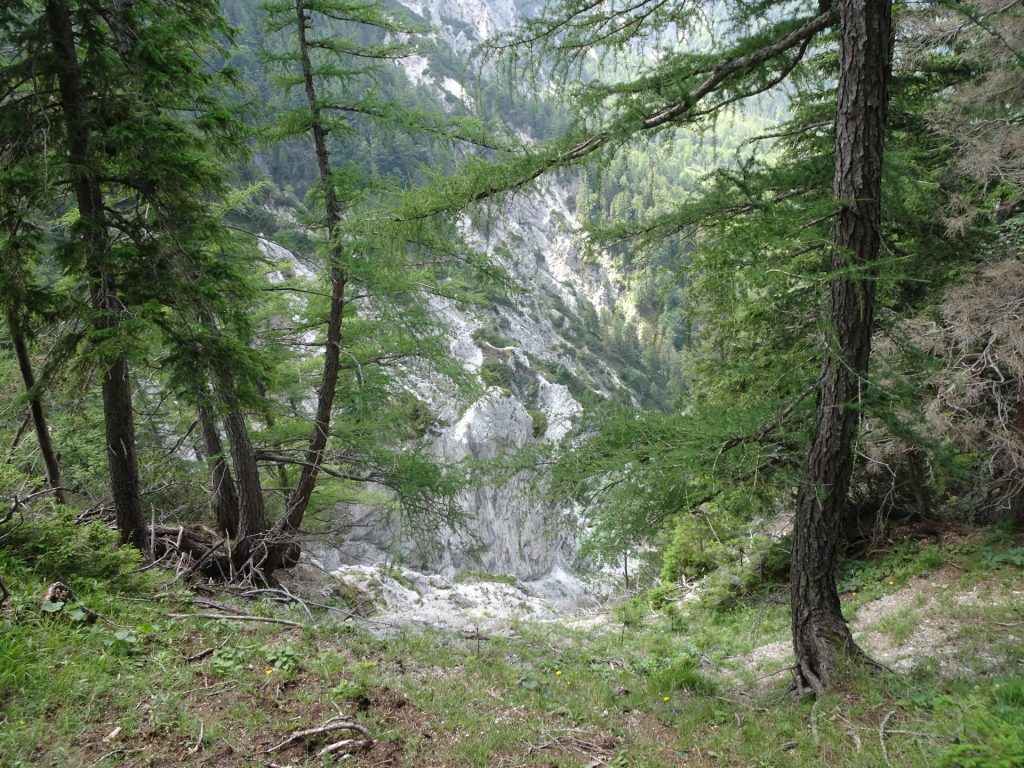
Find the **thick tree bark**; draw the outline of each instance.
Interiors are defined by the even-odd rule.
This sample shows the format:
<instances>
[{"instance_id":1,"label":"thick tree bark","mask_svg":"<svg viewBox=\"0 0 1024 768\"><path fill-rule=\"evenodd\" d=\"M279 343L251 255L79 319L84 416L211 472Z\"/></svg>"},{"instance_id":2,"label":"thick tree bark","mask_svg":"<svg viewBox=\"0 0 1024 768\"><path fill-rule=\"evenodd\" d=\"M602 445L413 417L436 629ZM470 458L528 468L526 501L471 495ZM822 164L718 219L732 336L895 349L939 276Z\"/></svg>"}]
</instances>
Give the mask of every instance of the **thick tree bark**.
<instances>
[{"instance_id":1,"label":"thick tree bark","mask_svg":"<svg viewBox=\"0 0 1024 768\"><path fill-rule=\"evenodd\" d=\"M92 301L99 331L111 331L117 327L121 310L113 274L109 264L109 240L101 187L91 147L91 129L75 42L73 19L68 4L59 0L48 0L44 11L52 38L53 64L58 80L62 111L64 116L72 187L78 206L83 234L85 257L92 283ZM104 375L102 388L108 463L118 527L123 542L131 542L145 551L148 546L136 449L131 387L127 360L123 354L118 354Z\"/></svg>"},{"instance_id":2,"label":"thick tree bark","mask_svg":"<svg viewBox=\"0 0 1024 768\"><path fill-rule=\"evenodd\" d=\"M341 335L345 304L346 276L340 265L340 248L336 241L340 219L340 207L331 176L330 157L326 142L327 131L322 119L314 81L308 43L308 19L306 5L300 0L296 1L298 47L305 91L312 119L312 130L320 180L324 196L327 228L331 252L330 274L332 285L331 301L328 318L323 370L313 428L298 481L289 498L283 528L290 533L299 530L315 486L328 440L332 413L340 371ZM283 566L293 564L297 554L293 546L291 554L282 561Z\"/></svg>"},{"instance_id":3,"label":"thick tree bark","mask_svg":"<svg viewBox=\"0 0 1024 768\"><path fill-rule=\"evenodd\" d=\"M232 540L238 538L239 514L239 503L236 488L225 455L216 422L208 408L201 405L198 409L198 418L202 431L209 469L213 507L218 529Z\"/></svg>"},{"instance_id":4,"label":"thick tree bark","mask_svg":"<svg viewBox=\"0 0 1024 768\"><path fill-rule=\"evenodd\" d=\"M820 376L815 428L796 505L791 572L792 629L798 690L822 691L829 682L838 656L861 657L842 614L836 583L837 552L842 510L845 503L853 466L853 445L858 424L858 405L866 386L874 312L876 265L880 244L880 196L884 128L891 58L891 0L840 0L840 65L835 143L834 198L843 205L834 223L832 269L837 275L831 282L831 337Z\"/></svg>"},{"instance_id":5,"label":"thick tree bark","mask_svg":"<svg viewBox=\"0 0 1024 768\"><path fill-rule=\"evenodd\" d=\"M18 364L29 402L30 412L44 464L48 484L53 491L56 499L64 505L69 502L64 488L58 459L52 443L37 387L25 336L13 310L9 310L7 319Z\"/></svg>"}]
</instances>

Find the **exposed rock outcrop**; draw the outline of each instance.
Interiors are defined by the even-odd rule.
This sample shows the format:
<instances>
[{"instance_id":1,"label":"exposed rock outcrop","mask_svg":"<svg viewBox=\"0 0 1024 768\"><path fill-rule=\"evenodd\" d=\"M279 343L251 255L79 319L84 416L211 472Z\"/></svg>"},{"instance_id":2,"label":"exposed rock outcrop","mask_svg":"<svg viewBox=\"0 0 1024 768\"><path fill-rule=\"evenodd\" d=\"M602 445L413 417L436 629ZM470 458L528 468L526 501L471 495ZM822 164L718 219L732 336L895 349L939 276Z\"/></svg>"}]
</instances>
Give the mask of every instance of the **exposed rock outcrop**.
<instances>
[{"instance_id":1,"label":"exposed rock outcrop","mask_svg":"<svg viewBox=\"0 0 1024 768\"><path fill-rule=\"evenodd\" d=\"M615 369L602 361L598 350L581 349L581 338L595 338L600 314L614 309L622 284L605 254L588 250L574 213L572 185L554 183L521 192L490 221L463 221L462 230L469 244L489 256L520 284L514 296L495 296L493 307L468 307L437 297L430 304L435 317L448 330L450 354L487 386L484 396L468 402L450 379L432 370L406 370L405 387L428 407L432 420L426 448L452 464L464 459L498 462L531 445L556 444L568 435L583 409L573 394L584 387L606 395L620 384ZM384 501L340 505L332 512L342 531L332 544L313 540L306 547L328 571L394 561L451 578L471 568L541 584L537 588L557 600L579 595L573 573L578 517L573 509L555 507L543 495L534 471L511 471L463 493L458 502L468 524L463 529L443 531L431 547L392 518L385 489L368 487L365 494ZM519 11L514 0L400 0L411 12L432 24L440 40L460 54L514 25ZM431 87L441 103L472 105L472 91L444 62L413 55L400 63L411 83ZM277 247L267 241L263 251L277 262L286 261Z\"/></svg>"}]
</instances>

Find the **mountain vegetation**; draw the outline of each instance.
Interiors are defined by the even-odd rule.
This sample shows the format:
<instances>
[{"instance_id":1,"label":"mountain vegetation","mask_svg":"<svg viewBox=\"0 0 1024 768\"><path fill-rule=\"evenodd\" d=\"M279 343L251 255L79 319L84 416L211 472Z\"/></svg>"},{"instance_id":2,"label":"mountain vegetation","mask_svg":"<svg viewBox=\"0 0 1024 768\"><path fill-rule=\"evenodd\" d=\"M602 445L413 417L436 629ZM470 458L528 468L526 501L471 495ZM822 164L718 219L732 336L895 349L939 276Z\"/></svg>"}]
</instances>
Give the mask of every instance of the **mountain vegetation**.
<instances>
[{"instance_id":1,"label":"mountain vegetation","mask_svg":"<svg viewBox=\"0 0 1024 768\"><path fill-rule=\"evenodd\" d=\"M1008 0L679 3L559 0L502 9L515 23L477 39L483 19L439 17L433 8L372 0L13 0L0 9L0 558L0 765L272 763L302 742L310 765L346 758L369 765L872 765L1013 766L1024 761L1019 641L1024 505L1024 267L1024 8ZM568 529L577 568L626 590L604 623L461 637L359 625L364 593L289 590L350 508L429 549L480 539L467 508L486 488L526 486ZM549 288L521 276L556 270L508 225L516 199L552 189L544 224L577 243L576 273ZM862 639L874 633L907 640L910 620L927 625L926 607L981 629L896 661ZM498 449L452 455L438 435L486 440L466 419L475 402L506 403L494 418L527 425ZM770 703L757 642L762 631L792 650L792 663L767 674L797 696ZM473 570L464 578L516 589L516 577ZM382 567L397 589L420 589L390 558ZM949 589L949 599L927 596L926 580ZM56 713L59 734L48 740L41 726ZM547 533L518 527L519 544Z\"/></svg>"}]
</instances>

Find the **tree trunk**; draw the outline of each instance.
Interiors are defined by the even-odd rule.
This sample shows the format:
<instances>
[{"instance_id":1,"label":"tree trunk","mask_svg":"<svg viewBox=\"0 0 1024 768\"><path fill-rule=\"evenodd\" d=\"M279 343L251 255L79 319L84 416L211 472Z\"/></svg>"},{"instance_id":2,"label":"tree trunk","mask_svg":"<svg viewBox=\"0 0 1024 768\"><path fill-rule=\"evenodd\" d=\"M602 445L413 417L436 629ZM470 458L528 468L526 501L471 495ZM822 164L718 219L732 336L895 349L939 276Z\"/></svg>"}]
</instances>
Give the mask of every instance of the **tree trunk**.
<instances>
[{"instance_id":1,"label":"tree trunk","mask_svg":"<svg viewBox=\"0 0 1024 768\"><path fill-rule=\"evenodd\" d=\"M300 60L305 91L311 115L312 131L319 174L324 196L328 238L331 242L331 256L330 271L332 286L331 301L328 319L322 379L318 393L317 408L304 462L296 485L289 497L283 528L290 533L297 531L301 524L319 473L329 435L332 412L340 370L341 334L345 304L346 276L340 265L340 248L336 241L340 219L340 208L331 176L330 158L326 142L327 132L322 120L313 77L313 70L308 48L306 7L301 0L296 0L297 32ZM282 560L283 565L293 565L297 555L293 545L290 555Z\"/></svg>"},{"instance_id":2,"label":"tree trunk","mask_svg":"<svg viewBox=\"0 0 1024 768\"><path fill-rule=\"evenodd\" d=\"M100 331L111 331L117 328L121 308L111 267L107 262L109 255L108 231L96 165L91 150L91 129L75 42L73 19L68 4L59 0L47 0L45 11L50 34L65 126L72 187L78 206L86 261L92 285L92 305L98 316L97 325ZM149 546L141 500L141 486L136 452L132 397L127 359L118 353L105 374L102 388L108 463L118 527L123 542L131 542L144 551Z\"/></svg>"},{"instance_id":3,"label":"tree trunk","mask_svg":"<svg viewBox=\"0 0 1024 768\"><path fill-rule=\"evenodd\" d=\"M834 198L844 205L834 220L832 269L837 276L831 280L831 335L820 375L815 428L796 505L791 571L792 633L795 653L797 690L820 693L829 682L838 656L861 657L842 614L836 583L837 552L841 518L853 468L853 445L858 424L858 405L866 386L874 312L876 264L880 245L880 195L884 127L891 57L891 0L840 0L840 67L835 142Z\"/></svg>"},{"instance_id":4,"label":"tree trunk","mask_svg":"<svg viewBox=\"0 0 1024 768\"><path fill-rule=\"evenodd\" d=\"M132 394L128 364L125 355L118 355L110 369L106 372L102 388L108 461L117 523L123 542L131 542L144 551L148 551L149 541L141 500L141 486L136 449ZM112 322L106 327L112 327L116 322Z\"/></svg>"},{"instance_id":5,"label":"tree trunk","mask_svg":"<svg viewBox=\"0 0 1024 768\"><path fill-rule=\"evenodd\" d=\"M59 502L66 505L68 501L56 453L53 446L37 388L25 337L13 310L9 310L7 319L17 360L29 402L30 412L44 464L48 484Z\"/></svg>"},{"instance_id":6,"label":"tree trunk","mask_svg":"<svg viewBox=\"0 0 1024 768\"><path fill-rule=\"evenodd\" d=\"M232 540L237 539L239 522L239 503L236 488L225 455L216 423L208 408L201 405L198 409L198 419L200 423L207 455L207 461L210 471L210 478L213 507L218 528Z\"/></svg>"},{"instance_id":7,"label":"tree trunk","mask_svg":"<svg viewBox=\"0 0 1024 768\"><path fill-rule=\"evenodd\" d=\"M237 573L240 577L266 581L270 579L275 564L268 556L268 537L269 533L258 466L245 421L237 402L234 380L229 374L221 374L217 381L218 396L227 408L224 425L230 448L236 483L238 504L238 521L233 558Z\"/></svg>"}]
</instances>

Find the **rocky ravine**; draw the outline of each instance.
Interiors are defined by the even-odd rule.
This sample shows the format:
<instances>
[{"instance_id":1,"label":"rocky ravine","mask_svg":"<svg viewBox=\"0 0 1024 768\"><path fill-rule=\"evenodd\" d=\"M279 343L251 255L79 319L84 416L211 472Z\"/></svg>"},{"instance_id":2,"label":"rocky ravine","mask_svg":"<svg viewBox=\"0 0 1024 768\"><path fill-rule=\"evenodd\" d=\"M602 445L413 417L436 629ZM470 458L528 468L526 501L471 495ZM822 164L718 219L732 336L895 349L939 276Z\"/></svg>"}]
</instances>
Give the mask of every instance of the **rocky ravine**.
<instances>
[{"instance_id":1,"label":"rocky ravine","mask_svg":"<svg viewBox=\"0 0 1024 768\"><path fill-rule=\"evenodd\" d=\"M354 619L364 621L371 629L386 632L405 627L454 630L467 634L511 634L517 622L558 621L598 607L607 587L587 585L571 574L555 569L543 579L526 581L505 577L493 577L481 572L467 572L455 578L385 565L342 566L328 573L316 559L308 559L281 576L281 581L292 593L310 599L343 598Z\"/></svg>"},{"instance_id":2,"label":"rocky ravine","mask_svg":"<svg viewBox=\"0 0 1024 768\"><path fill-rule=\"evenodd\" d=\"M451 355L484 381L504 380L509 386L490 386L477 401L469 401L443 376L427 371L408 375L406 387L430 409L434 424L426 448L443 460L494 459L536 443L555 444L568 434L583 409L564 382L567 376L605 396L621 384L614 368L600 361L600 351L587 355L588 369L578 362L580 327L596 321L599 313L613 310L621 292L621 280L604 254L587 252L573 209L571 184L558 183L521 193L483 229L464 220L463 230L469 244L487 254L520 284L522 292L489 308L468 308L440 298L433 301L434 314L449 331ZM304 547L312 559L302 580L317 583L316 570L326 570L358 592L362 583L376 596L367 599L378 611L419 606L424 615L453 616L474 604L510 616L522 610L538 617L584 600L587 588L574 572L579 512L568 505L561 508L542 498L533 472L522 471L505 481L466 490L457 501L467 520L466 529L440 531L436 545L428 546L392 518L385 489L368 487L366 503L340 505L329 513L340 532L331 543L312 539ZM463 55L490 36L513 27L520 10L514 0L400 0L410 11L431 23L439 40ZM449 73L433 72L429 59L413 56L399 62L410 82L434 88L441 103L455 99L472 108L472 93ZM272 259L291 263L290 273L306 276L307 266L268 242L263 251ZM503 580L468 584L457 579L468 571L500 575ZM406 566L400 570L376 567L396 563Z\"/></svg>"},{"instance_id":3,"label":"rocky ravine","mask_svg":"<svg viewBox=\"0 0 1024 768\"><path fill-rule=\"evenodd\" d=\"M619 281L606 258L586 259L566 188L551 187L518 196L486 237L465 223L467 239L481 251L489 253L523 288L514 300L484 308L461 306L444 299L433 300L434 314L448 330L450 352L471 373L501 378L509 386L491 386L475 401L468 400L446 377L426 370L408 376L406 386L429 408L434 420L425 447L445 462L456 463L463 459L495 460L533 444L556 444L569 433L583 409L566 384L552 380L555 370L605 395L619 383L615 371L591 354L589 371L578 364L570 329L580 327L582 311L596 319L598 311L611 311L619 294ZM364 503L339 505L328 513L338 533L330 543L314 536L305 545L313 560L308 564L360 582L373 581L372 566L399 563L407 567L401 579L423 587L415 600L398 582L374 589L390 597L377 607L421 605L424 614L457 615L471 603L509 616L523 610L537 617L585 601L588 588L575 574L579 512L570 505L559 507L543 497L533 472L522 471L507 479L466 490L457 501L468 523L464 529L441 531L430 547L393 519L386 489L367 486ZM260 246L270 262L283 273L315 281L316 268L267 239ZM468 571L501 575L506 582L487 582L473 587L451 580ZM434 607L426 607L430 590L439 592Z\"/></svg>"},{"instance_id":4,"label":"rocky ravine","mask_svg":"<svg viewBox=\"0 0 1024 768\"><path fill-rule=\"evenodd\" d=\"M610 310L617 292L614 274L601 264L583 264L564 190L544 190L518 199L512 206L513 216L487 239L471 235L478 248L492 253L524 286L524 297L517 305L499 305L489 310L469 309L441 299L434 302L434 312L449 330L450 352L471 372L479 373L485 361L508 368L508 376L521 383L512 390L491 386L479 400L466 402L441 378L429 374L412 378L414 393L429 406L439 426L430 438L430 450L446 462L474 459L493 460L534 443L556 443L567 435L583 409L564 384L552 382L537 366L553 362L570 371L579 370L573 358L565 354L567 341L552 320L587 303ZM417 604L425 618L461 616L473 605L506 617L522 611L537 618L587 600L588 587L575 575L577 512L572 506L558 508L542 497L533 472L522 471L502 483L469 489L457 500L469 523L464 530L440 532L436 546L426 546L396 523L381 504L341 505L332 514L345 530L331 545L314 539L307 543L312 568L326 570L358 592L366 584L378 609L406 611ZM452 580L467 572L497 574L505 580L471 585ZM377 565L401 563L400 581L382 577ZM480 336L483 327L498 328L504 337L500 347ZM415 598L402 581L420 586Z\"/></svg>"}]
</instances>

